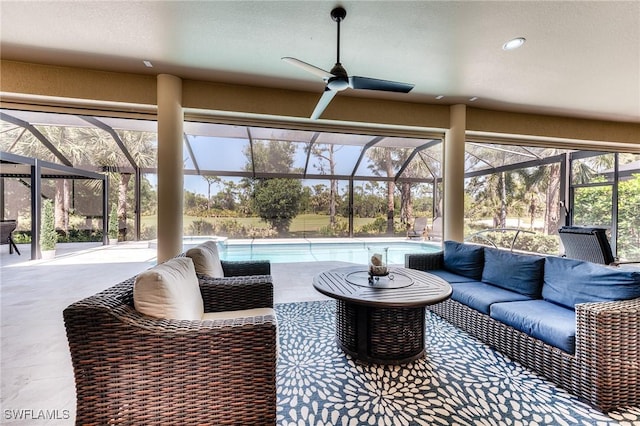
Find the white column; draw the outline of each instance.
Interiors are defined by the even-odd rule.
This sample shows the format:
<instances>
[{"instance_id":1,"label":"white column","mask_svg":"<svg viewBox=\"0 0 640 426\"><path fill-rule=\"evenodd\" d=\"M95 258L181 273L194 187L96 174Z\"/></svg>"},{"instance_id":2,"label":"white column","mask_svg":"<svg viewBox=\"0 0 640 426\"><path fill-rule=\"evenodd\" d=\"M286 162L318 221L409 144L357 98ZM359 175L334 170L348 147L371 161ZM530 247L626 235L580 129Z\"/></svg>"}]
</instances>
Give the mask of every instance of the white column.
<instances>
[{"instance_id":1,"label":"white column","mask_svg":"<svg viewBox=\"0 0 640 426\"><path fill-rule=\"evenodd\" d=\"M450 106L450 126L445 135L444 148L444 168L443 172L444 186L444 193L443 239L462 242L464 238L464 175L465 153L466 109L466 105L459 104Z\"/></svg>"},{"instance_id":2,"label":"white column","mask_svg":"<svg viewBox=\"0 0 640 426\"><path fill-rule=\"evenodd\" d=\"M163 262L182 252L183 224L183 164L182 160L183 134L183 122L184 116L181 104L182 100L182 79L171 75L161 74L157 78L157 97L158 111L157 115L158 131L158 213L157 228L158 246L157 251L158 263Z\"/></svg>"}]
</instances>

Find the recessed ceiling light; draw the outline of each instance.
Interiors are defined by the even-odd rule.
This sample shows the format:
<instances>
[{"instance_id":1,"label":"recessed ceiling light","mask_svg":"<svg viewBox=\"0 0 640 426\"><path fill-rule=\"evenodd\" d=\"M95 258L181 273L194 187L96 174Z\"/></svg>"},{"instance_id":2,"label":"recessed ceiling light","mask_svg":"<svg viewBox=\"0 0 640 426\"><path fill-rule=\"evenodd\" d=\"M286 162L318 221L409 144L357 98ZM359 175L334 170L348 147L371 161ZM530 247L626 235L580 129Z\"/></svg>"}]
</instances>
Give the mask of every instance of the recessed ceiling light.
<instances>
[{"instance_id":1,"label":"recessed ceiling light","mask_svg":"<svg viewBox=\"0 0 640 426\"><path fill-rule=\"evenodd\" d=\"M147 67L149 68L153 68L153 63L152 65L151 61L147 60L143 60L143 64Z\"/></svg>"},{"instance_id":2,"label":"recessed ceiling light","mask_svg":"<svg viewBox=\"0 0 640 426\"><path fill-rule=\"evenodd\" d=\"M474 96L470 98L469 101L472 102L476 101L478 98L477 96Z\"/></svg>"},{"instance_id":3,"label":"recessed ceiling light","mask_svg":"<svg viewBox=\"0 0 640 426\"><path fill-rule=\"evenodd\" d=\"M439 100L444 98L444 95L439 95L435 97L435 99Z\"/></svg>"},{"instance_id":4,"label":"recessed ceiling light","mask_svg":"<svg viewBox=\"0 0 640 426\"><path fill-rule=\"evenodd\" d=\"M502 49L505 50L512 50L516 49L520 47L525 43L526 39L523 37L519 37L508 41L507 42L503 44Z\"/></svg>"}]
</instances>

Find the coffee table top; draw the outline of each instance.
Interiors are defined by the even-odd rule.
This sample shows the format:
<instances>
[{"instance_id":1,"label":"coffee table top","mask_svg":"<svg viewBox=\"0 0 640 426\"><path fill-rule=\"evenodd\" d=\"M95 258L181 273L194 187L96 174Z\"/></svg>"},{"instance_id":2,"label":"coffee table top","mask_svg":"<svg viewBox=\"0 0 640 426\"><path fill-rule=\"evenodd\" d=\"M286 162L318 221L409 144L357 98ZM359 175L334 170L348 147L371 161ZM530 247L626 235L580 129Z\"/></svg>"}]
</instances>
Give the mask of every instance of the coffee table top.
<instances>
[{"instance_id":1,"label":"coffee table top","mask_svg":"<svg viewBox=\"0 0 640 426\"><path fill-rule=\"evenodd\" d=\"M419 307L437 303L450 297L452 289L448 282L432 274L426 272L405 268L390 268L390 277L382 277L373 284L368 284L367 266L351 266L329 270L316 275L313 280L314 287L320 292L330 297L358 304L377 307Z\"/></svg>"}]
</instances>

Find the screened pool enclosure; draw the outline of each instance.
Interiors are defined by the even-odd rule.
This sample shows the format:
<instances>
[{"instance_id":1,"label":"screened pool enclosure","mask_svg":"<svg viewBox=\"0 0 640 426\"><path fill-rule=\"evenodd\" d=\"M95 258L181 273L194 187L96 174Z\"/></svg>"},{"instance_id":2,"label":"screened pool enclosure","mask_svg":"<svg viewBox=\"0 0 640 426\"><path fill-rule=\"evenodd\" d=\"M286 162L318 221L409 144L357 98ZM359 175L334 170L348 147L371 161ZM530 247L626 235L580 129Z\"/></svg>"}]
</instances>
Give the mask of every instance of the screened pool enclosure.
<instances>
[{"instance_id":1,"label":"screened pool enclosure","mask_svg":"<svg viewBox=\"0 0 640 426\"><path fill-rule=\"evenodd\" d=\"M323 127L311 129L293 124L272 123L247 125L191 119L184 122L183 151L184 177L184 235L222 235L230 238L407 236L413 229L416 218L422 218L428 226L419 237L436 241L441 238L442 209L443 133L434 130L354 127L339 130ZM56 201L56 224L61 240L104 240L104 234L116 227L119 240L154 240L156 227L157 173L157 126L154 120L62 114L4 109L0 111L0 150L2 154L2 219L18 219L20 241L28 242L38 221L31 215L33 193ZM531 142L468 137L465 149L465 238L472 240L489 235L504 246L510 237L504 236L506 229L522 230L519 249L544 253L559 253L557 227L567 224L607 227L615 254L624 260L640 260L640 155L636 153L583 151L566 144ZM108 178L104 189L93 180L72 175L60 179L44 174L35 193L29 176L10 173L11 155L32 158ZM109 224L109 215L118 217Z\"/></svg>"}]
</instances>

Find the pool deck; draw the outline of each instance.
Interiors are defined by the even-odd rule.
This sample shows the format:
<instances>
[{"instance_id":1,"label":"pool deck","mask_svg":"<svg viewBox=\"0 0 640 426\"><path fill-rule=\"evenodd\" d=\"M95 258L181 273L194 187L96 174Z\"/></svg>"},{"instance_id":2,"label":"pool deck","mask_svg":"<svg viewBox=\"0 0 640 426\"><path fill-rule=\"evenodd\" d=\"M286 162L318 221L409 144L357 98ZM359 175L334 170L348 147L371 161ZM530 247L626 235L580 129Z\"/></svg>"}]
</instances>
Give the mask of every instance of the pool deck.
<instances>
[{"instance_id":1,"label":"pool deck","mask_svg":"<svg viewBox=\"0 0 640 426\"><path fill-rule=\"evenodd\" d=\"M156 250L147 242L127 242L109 246L93 243L58 244L55 258L51 260L30 260L30 245L18 245L22 255L10 254L7 245L0 246L1 358L1 405L3 409L3 424L30 425L34 420L14 420L4 418L5 410L58 410L61 417L69 414L71 419L37 420L38 425L56 425L73 424L75 413L75 395L73 374L61 312L71 303L94 294L156 265ZM276 303L302 302L329 299L312 288L312 277L323 271L337 267L353 265L354 263L327 261L321 262L271 263L274 280L274 298ZM406 239L381 239L377 242L406 242ZM338 243L345 240L329 239L330 242ZM306 244L311 240L303 239Z\"/></svg>"}]
</instances>

